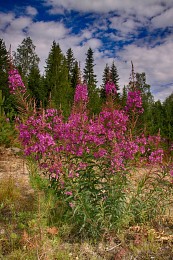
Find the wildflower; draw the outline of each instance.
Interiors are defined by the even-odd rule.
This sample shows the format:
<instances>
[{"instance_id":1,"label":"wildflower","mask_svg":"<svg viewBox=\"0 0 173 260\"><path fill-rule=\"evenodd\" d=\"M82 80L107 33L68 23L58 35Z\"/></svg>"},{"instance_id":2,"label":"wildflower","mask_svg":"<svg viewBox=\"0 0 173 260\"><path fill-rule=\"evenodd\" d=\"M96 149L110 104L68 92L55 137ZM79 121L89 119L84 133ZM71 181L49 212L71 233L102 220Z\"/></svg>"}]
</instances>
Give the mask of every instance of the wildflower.
<instances>
[{"instance_id":1,"label":"wildflower","mask_svg":"<svg viewBox=\"0 0 173 260\"><path fill-rule=\"evenodd\" d=\"M75 92L74 101L77 102L81 101L86 102L88 101L88 92L87 85L77 85L76 88Z\"/></svg>"},{"instance_id":2,"label":"wildflower","mask_svg":"<svg viewBox=\"0 0 173 260\"><path fill-rule=\"evenodd\" d=\"M138 90L134 91L130 91L128 92L127 101L125 108L126 111L130 111L130 110L134 112L143 113L144 109L142 107L142 101L141 92Z\"/></svg>"},{"instance_id":3,"label":"wildflower","mask_svg":"<svg viewBox=\"0 0 173 260\"><path fill-rule=\"evenodd\" d=\"M16 94L17 90L18 91L22 93L25 93L26 92L26 88L17 69L13 69L8 72L9 76L8 75L9 85L10 93L12 94Z\"/></svg>"},{"instance_id":4,"label":"wildflower","mask_svg":"<svg viewBox=\"0 0 173 260\"><path fill-rule=\"evenodd\" d=\"M65 194L69 196L72 196L72 191L66 191Z\"/></svg>"},{"instance_id":5,"label":"wildflower","mask_svg":"<svg viewBox=\"0 0 173 260\"><path fill-rule=\"evenodd\" d=\"M105 86L106 95L115 95L117 92L117 90L114 83L112 82L107 82Z\"/></svg>"},{"instance_id":6,"label":"wildflower","mask_svg":"<svg viewBox=\"0 0 173 260\"><path fill-rule=\"evenodd\" d=\"M162 163L163 155L163 150L162 149L158 149L158 150L151 152L150 156L149 157L149 162L153 164Z\"/></svg>"}]
</instances>

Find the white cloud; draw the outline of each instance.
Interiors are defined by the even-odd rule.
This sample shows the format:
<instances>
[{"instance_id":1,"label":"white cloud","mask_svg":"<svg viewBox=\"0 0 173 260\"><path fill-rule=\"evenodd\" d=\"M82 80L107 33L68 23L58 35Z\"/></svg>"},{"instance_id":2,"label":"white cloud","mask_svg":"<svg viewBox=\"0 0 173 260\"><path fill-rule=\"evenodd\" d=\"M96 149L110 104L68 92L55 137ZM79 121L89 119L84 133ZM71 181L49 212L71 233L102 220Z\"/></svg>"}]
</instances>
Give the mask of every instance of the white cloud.
<instances>
[{"instance_id":1,"label":"white cloud","mask_svg":"<svg viewBox=\"0 0 173 260\"><path fill-rule=\"evenodd\" d=\"M0 30L4 30L6 27L7 26L12 22L15 16L14 15L12 12L6 13L0 12Z\"/></svg>"},{"instance_id":2,"label":"white cloud","mask_svg":"<svg viewBox=\"0 0 173 260\"><path fill-rule=\"evenodd\" d=\"M29 15L33 16L37 15L38 12L37 9L31 6L27 6L26 10L26 14Z\"/></svg>"},{"instance_id":3,"label":"white cloud","mask_svg":"<svg viewBox=\"0 0 173 260\"><path fill-rule=\"evenodd\" d=\"M50 21L48 22L40 21L38 22L33 22L28 31L28 33L32 36L37 37L41 39L47 38L51 39L55 39L57 38L59 39L64 37L69 31L64 25L63 23L59 22Z\"/></svg>"},{"instance_id":4,"label":"white cloud","mask_svg":"<svg viewBox=\"0 0 173 260\"><path fill-rule=\"evenodd\" d=\"M157 16L153 18L151 22L152 22L152 25L156 28L162 28L166 27L173 26L173 8L169 9Z\"/></svg>"},{"instance_id":5,"label":"white cloud","mask_svg":"<svg viewBox=\"0 0 173 260\"><path fill-rule=\"evenodd\" d=\"M166 41L164 44L153 47L155 48L141 47L137 46L133 44L128 46L124 48L124 50L119 53L119 54L123 61L127 60L128 62L132 60L134 64L136 72L146 72L146 77L147 75L148 82L154 90L155 96L157 98L160 91L162 92L162 100L167 96L168 92L170 93L171 89L168 85L166 90L164 86L168 83L173 81L172 69L173 65L173 51L172 53L173 45L173 41Z\"/></svg>"},{"instance_id":6,"label":"white cloud","mask_svg":"<svg viewBox=\"0 0 173 260\"><path fill-rule=\"evenodd\" d=\"M123 2L125 1L119 0L83 0L84 1L78 0L45 0L46 5L53 7L51 12L56 12L56 8L58 8L57 10L61 9L74 10L81 12L88 12L105 13L113 11L117 11L120 12L124 11L130 14L140 15L150 17L157 15L165 9L165 5L169 6L173 5L172 1L170 0L165 0L163 6L163 1L161 0L147 0L143 1L139 0L130 0Z\"/></svg>"},{"instance_id":7,"label":"white cloud","mask_svg":"<svg viewBox=\"0 0 173 260\"><path fill-rule=\"evenodd\" d=\"M31 18L22 16L21 17L13 19L13 21L11 22L6 30L6 32L11 33L17 32L21 32L22 30L26 29L30 26L32 22Z\"/></svg>"},{"instance_id":8,"label":"white cloud","mask_svg":"<svg viewBox=\"0 0 173 260\"><path fill-rule=\"evenodd\" d=\"M138 21L135 20L134 17L127 17L123 15L119 16L115 16L110 18L109 21L111 22L110 24L110 28L112 28L118 30L121 36L126 36L126 34L130 34L130 33L134 35L138 33L137 29L145 24L142 24Z\"/></svg>"}]
</instances>

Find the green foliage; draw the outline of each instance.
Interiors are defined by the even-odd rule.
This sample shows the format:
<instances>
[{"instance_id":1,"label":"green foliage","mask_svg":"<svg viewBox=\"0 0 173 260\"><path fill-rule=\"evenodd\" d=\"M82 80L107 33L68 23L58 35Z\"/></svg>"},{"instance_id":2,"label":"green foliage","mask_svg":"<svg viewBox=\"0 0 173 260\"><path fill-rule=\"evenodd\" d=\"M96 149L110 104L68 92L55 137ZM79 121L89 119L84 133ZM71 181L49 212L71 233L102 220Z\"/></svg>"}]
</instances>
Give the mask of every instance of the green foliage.
<instances>
[{"instance_id":1,"label":"green foliage","mask_svg":"<svg viewBox=\"0 0 173 260\"><path fill-rule=\"evenodd\" d=\"M5 115L1 116L0 117L0 145L3 145L7 147L11 146L15 146L16 144L17 136L17 132L16 132L14 124L11 119L13 115L13 113L9 114L8 112L7 117Z\"/></svg>"},{"instance_id":2,"label":"green foliage","mask_svg":"<svg viewBox=\"0 0 173 260\"><path fill-rule=\"evenodd\" d=\"M84 78L86 85L87 83L89 94L89 98L91 94L92 93L90 93L92 89L95 89L96 87L97 80L96 79L96 75L94 73L94 59L93 54L94 54L92 49L90 47L87 52L86 57L84 72Z\"/></svg>"},{"instance_id":3,"label":"green foliage","mask_svg":"<svg viewBox=\"0 0 173 260\"><path fill-rule=\"evenodd\" d=\"M106 94L105 87L106 83L110 80L110 69L107 63L106 65L103 72L102 80L103 84L101 86L100 92L100 96L103 102L105 102L106 98Z\"/></svg>"},{"instance_id":4,"label":"green foliage","mask_svg":"<svg viewBox=\"0 0 173 260\"><path fill-rule=\"evenodd\" d=\"M166 99L163 103L164 116L162 117L164 130L164 137L168 138L168 142L173 142L173 94L170 95L170 96L166 98Z\"/></svg>"},{"instance_id":5,"label":"green foliage","mask_svg":"<svg viewBox=\"0 0 173 260\"><path fill-rule=\"evenodd\" d=\"M0 90L0 117L4 115L4 108L3 108L5 97L2 96L2 90Z\"/></svg>"},{"instance_id":6,"label":"green foliage","mask_svg":"<svg viewBox=\"0 0 173 260\"><path fill-rule=\"evenodd\" d=\"M129 207L127 211L131 219L130 223L133 224L150 222L160 215L164 215L166 210L172 201L173 192L172 191L172 184L170 180L166 171L156 168L152 168L147 170L143 169L143 173L135 186L135 189L132 185L131 193L131 197L129 203Z\"/></svg>"},{"instance_id":7,"label":"green foliage","mask_svg":"<svg viewBox=\"0 0 173 260\"><path fill-rule=\"evenodd\" d=\"M68 78L70 82L71 82L73 74L74 67L75 65L75 61L73 51L71 48L69 48L66 53L67 68L68 70Z\"/></svg>"},{"instance_id":8,"label":"green foliage","mask_svg":"<svg viewBox=\"0 0 173 260\"><path fill-rule=\"evenodd\" d=\"M89 103L88 105L90 108L91 113L97 114L100 111L101 103L99 92L99 91L96 86L97 82L96 76L94 73L94 68L95 64L94 63L94 59L93 54L94 56L93 50L90 48L89 48L86 55L86 58L84 72L84 81L87 85L88 87Z\"/></svg>"},{"instance_id":9,"label":"green foliage","mask_svg":"<svg viewBox=\"0 0 173 260\"><path fill-rule=\"evenodd\" d=\"M118 91L119 89L119 77L117 67L116 68L115 63L113 60L112 65L110 69L110 77L112 81L115 85Z\"/></svg>"},{"instance_id":10,"label":"green foliage","mask_svg":"<svg viewBox=\"0 0 173 260\"><path fill-rule=\"evenodd\" d=\"M0 74L1 72L0 81L0 91L2 91L2 96L4 100L3 105L3 109L5 113L9 112L14 109L15 109L14 101L13 97L11 97L8 86L8 71L9 63L8 52L7 52L5 44L3 40L1 38L0 41Z\"/></svg>"},{"instance_id":11,"label":"green foliage","mask_svg":"<svg viewBox=\"0 0 173 260\"><path fill-rule=\"evenodd\" d=\"M47 96L48 98L51 92L52 103L55 108L61 108L64 113L65 116L68 115L70 110L73 99L72 94L73 94L73 90L70 85L68 68L66 59L61 50L59 44L58 44L54 41L49 54L48 58L46 62L47 64L46 68L45 81L45 87L47 92Z\"/></svg>"},{"instance_id":12,"label":"green foliage","mask_svg":"<svg viewBox=\"0 0 173 260\"><path fill-rule=\"evenodd\" d=\"M75 89L78 83L79 85L81 78L80 72L80 69L78 65L78 63L76 60L74 66L72 73L71 84L73 90L75 90ZM74 92L73 95L74 97Z\"/></svg>"},{"instance_id":13,"label":"green foliage","mask_svg":"<svg viewBox=\"0 0 173 260\"><path fill-rule=\"evenodd\" d=\"M37 105L38 106L43 105L41 106L45 107L47 103L47 94L44 83L44 79L45 78L41 77L40 72L38 68L39 67L32 67L28 76L28 88L31 95L36 101Z\"/></svg>"},{"instance_id":14,"label":"green foliage","mask_svg":"<svg viewBox=\"0 0 173 260\"><path fill-rule=\"evenodd\" d=\"M63 182L65 182L65 190L62 191L55 180L51 179L51 186L56 192L57 196L59 217L56 220L58 225L62 227L66 224L71 227L71 235L74 234L81 238L85 239L89 237L91 239L99 239L104 233L116 232L131 225L151 222L159 216L164 214L166 209L172 201L173 194L172 191L172 185L169 178L169 173L168 173L160 168L154 169L155 168L141 169L137 169L131 174L128 172L118 172L109 179L109 174L106 170L107 166L91 160L93 159L88 157L84 159L88 164L87 169L78 171L79 176L75 179L69 178L69 173L64 177ZM76 158L71 158L72 162Z\"/></svg>"}]
</instances>

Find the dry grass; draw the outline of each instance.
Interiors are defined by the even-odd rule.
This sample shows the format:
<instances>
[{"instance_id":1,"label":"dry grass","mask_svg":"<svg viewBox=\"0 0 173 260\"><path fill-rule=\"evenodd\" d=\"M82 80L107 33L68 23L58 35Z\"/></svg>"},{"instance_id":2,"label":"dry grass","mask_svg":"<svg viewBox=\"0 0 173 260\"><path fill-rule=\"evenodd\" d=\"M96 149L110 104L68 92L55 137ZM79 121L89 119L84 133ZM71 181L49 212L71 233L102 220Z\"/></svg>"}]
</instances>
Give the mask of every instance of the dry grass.
<instances>
[{"instance_id":1,"label":"dry grass","mask_svg":"<svg viewBox=\"0 0 173 260\"><path fill-rule=\"evenodd\" d=\"M28 171L23 172L23 160L17 155L11 154L11 152L6 154L1 152L0 162L7 160L9 169L5 163L0 168L1 172L0 185L0 259L24 259L33 260L37 259L50 260L58 259L59 260L111 260L115 259L118 260L125 259L123 260L137 259L141 260L154 259L160 260L173 259L173 218L168 209L165 214L154 219L148 222L128 226L118 232L106 232L99 241L90 241L86 240L77 242L70 237L71 227L67 225L59 227L50 221L50 213L55 206L52 195L46 198L44 192L38 189L44 184L36 184L33 190L29 183ZM143 168L132 172L130 177L133 182L135 188L139 182L145 174L152 174ZM56 210L54 218L58 217L59 212ZM30 166L34 172L37 169L36 168ZM153 172L157 172L156 168ZM11 163L11 169L9 163Z\"/></svg>"}]
</instances>

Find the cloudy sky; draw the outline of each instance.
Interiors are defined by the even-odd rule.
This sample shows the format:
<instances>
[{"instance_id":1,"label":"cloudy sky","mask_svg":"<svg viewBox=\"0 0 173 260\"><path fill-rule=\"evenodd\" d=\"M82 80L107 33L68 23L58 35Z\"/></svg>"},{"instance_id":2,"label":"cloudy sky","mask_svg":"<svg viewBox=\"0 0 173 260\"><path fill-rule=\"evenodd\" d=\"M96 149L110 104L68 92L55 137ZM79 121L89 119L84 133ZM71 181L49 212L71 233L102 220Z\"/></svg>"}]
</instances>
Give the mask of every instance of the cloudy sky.
<instances>
[{"instance_id":1,"label":"cloudy sky","mask_svg":"<svg viewBox=\"0 0 173 260\"><path fill-rule=\"evenodd\" d=\"M93 48L95 63L95 72L97 75L98 85L101 84L102 73L106 63L110 66L114 59L117 67L120 78L120 86L122 87L128 83L131 70L131 59L133 62L136 72L145 72L147 77L147 83L151 85L151 90L156 100L158 99L162 100L173 92L173 0L71 0L4 0L0 7L0 37L5 41L7 50L11 44L13 52L24 38L30 36L36 48L36 52L41 59L40 66L41 71L44 71L45 60L48 56L53 40L60 44L61 49L65 53L70 46L73 49L75 57L80 63L82 69L84 66L86 54L89 47Z\"/></svg>"}]
</instances>

